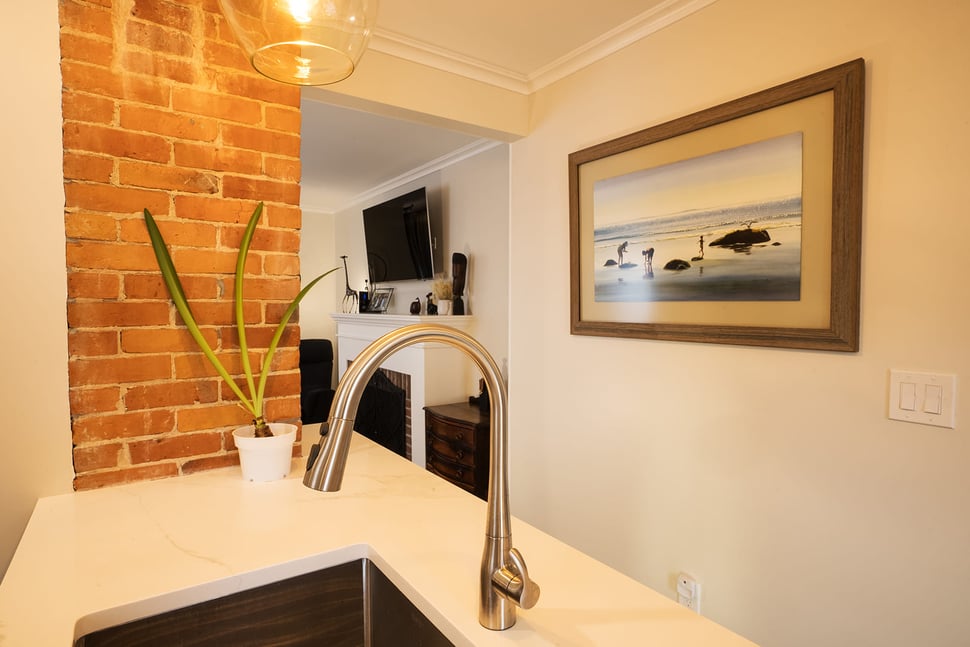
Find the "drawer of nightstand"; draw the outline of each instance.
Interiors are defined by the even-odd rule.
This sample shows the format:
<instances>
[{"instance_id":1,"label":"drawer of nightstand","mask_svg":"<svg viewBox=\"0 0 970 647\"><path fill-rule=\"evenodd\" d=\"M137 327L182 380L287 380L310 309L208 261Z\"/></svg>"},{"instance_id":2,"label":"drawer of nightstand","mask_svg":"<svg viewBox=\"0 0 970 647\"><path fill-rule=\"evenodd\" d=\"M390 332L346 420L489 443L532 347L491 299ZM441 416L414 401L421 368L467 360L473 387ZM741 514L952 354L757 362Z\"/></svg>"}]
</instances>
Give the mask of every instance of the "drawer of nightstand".
<instances>
[{"instance_id":1,"label":"drawer of nightstand","mask_svg":"<svg viewBox=\"0 0 970 647\"><path fill-rule=\"evenodd\" d=\"M476 445L475 428L459 426L435 419L436 418L429 418L427 424L427 431L432 435L444 441L453 445L460 445L470 450L474 450Z\"/></svg>"},{"instance_id":2,"label":"drawer of nightstand","mask_svg":"<svg viewBox=\"0 0 970 647\"><path fill-rule=\"evenodd\" d=\"M476 483L474 469L445 460L438 456L432 454L427 457L427 469L432 472L470 491L474 491Z\"/></svg>"},{"instance_id":3,"label":"drawer of nightstand","mask_svg":"<svg viewBox=\"0 0 970 647\"><path fill-rule=\"evenodd\" d=\"M451 462L463 465L469 468L475 468L475 458L474 451L456 442L450 442L442 439L432 434L428 436L428 450L429 455L436 455Z\"/></svg>"}]
</instances>

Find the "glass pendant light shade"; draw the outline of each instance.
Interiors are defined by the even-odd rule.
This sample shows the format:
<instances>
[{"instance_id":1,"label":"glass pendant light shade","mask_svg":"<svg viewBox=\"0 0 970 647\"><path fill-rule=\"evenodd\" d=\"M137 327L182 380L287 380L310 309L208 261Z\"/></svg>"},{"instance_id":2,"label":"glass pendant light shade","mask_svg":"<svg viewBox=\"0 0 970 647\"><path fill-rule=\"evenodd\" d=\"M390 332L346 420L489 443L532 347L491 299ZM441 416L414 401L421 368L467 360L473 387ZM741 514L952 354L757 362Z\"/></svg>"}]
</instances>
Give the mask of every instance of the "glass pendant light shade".
<instances>
[{"instance_id":1,"label":"glass pendant light shade","mask_svg":"<svg viewBox=\"0 0 970 647\"><path fill-rule=\"evenodd\" d=\"M343 80L352 74L367 45L376 20L377 0L219 0L222 11L237 39L257 71L274 80L299 85L323 85Z\"/></svg>"}]
</instances>

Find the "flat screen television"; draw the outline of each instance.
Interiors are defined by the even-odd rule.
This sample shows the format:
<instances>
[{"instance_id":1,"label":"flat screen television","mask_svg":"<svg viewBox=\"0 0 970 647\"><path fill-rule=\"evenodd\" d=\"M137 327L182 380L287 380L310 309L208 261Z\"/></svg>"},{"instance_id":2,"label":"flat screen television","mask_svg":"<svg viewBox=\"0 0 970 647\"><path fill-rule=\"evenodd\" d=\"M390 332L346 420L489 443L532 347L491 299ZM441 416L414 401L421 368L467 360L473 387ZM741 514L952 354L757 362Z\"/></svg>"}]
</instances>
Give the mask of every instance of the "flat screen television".
<instances>
[{"instance_id":1,"label":"flat screen television","mask_svg":"<svg viewBox=\"0 0 970 647\"><path fill-rule=\"evenodd\" d=\"M367 208L363 210L363 221L369 273L372 283L432 279L434 274L434 247L426 188L421 188Z\"/></svg>"}]
</instances>

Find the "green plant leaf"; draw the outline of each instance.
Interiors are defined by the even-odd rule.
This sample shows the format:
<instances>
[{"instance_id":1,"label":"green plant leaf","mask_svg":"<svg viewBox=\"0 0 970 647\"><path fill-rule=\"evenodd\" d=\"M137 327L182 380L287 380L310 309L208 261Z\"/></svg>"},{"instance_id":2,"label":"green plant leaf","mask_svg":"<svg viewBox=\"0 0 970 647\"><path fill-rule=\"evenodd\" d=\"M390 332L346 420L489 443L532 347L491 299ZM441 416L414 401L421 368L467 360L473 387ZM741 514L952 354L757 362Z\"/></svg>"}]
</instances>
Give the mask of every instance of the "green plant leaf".
<instances>
[{"instance_id":1,"label":"green plant leaf","mask_svg":"<svg viewBox=\"0 0 970 647\"><path fill-rule=\"evenodd\" d=\"M264 203L260 202L256 207L248 223L240 244L235 270L234 291L234 309L240 349L241 364L246 378L248 389L254 405L254 413L257 419L262 418L262 397L256 390L249 356L249 352L245 328L243 288L244 280L245 266L254 233L262 214Z\"/></svg>"},{"instance_id":2,"label":"green plant leaf","mask_svg":"<svg viewBox=\"0 0 970 647\"><path fill-rule=\"evenodd\" d=\"M187 300L175 267L164 239L151 213L146 207L144 211L144 216L151 242L160 270L173 302L189 332L208 360L240 400L243 406L256 417L253 402L245 395L219 360L203 335L198 325Z\"/></svg>"}]
</instances>

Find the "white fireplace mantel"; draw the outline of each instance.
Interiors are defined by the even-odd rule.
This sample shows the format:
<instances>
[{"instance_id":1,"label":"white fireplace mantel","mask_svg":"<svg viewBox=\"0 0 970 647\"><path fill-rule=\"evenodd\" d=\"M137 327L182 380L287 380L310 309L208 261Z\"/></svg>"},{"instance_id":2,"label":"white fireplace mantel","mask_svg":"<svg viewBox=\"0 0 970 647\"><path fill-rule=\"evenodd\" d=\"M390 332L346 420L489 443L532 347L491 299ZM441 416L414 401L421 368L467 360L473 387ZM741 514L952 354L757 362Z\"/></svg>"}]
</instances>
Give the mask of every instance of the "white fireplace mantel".
<instances>
[{"instance_id":1,"label":"white fireplace mantel","mask_svg":"<svg viewBox=\"0 0 970 647\"><path fill-rule=\"evenodd\" d=\"M400 350L388 357L382 365L386 369L411 375L410 409L412 462L425 467L425 435L424 406L463 401L470 395L478 395L469 388L479 373L473 362L457 349L438 343L417 343ZM474 317L470 315L458 316L433 316L378 314L353 314L331 313L337 327L337 359L338 375L341 379L349 363L369 344L390 331L415 323L433 323L454 327L469 334L473 333Z\"/></svg>"}]
</instances>

